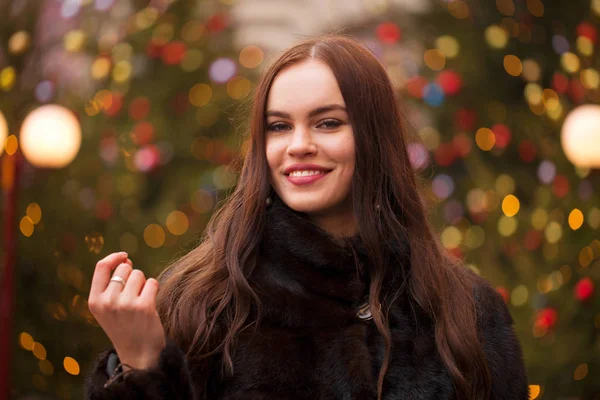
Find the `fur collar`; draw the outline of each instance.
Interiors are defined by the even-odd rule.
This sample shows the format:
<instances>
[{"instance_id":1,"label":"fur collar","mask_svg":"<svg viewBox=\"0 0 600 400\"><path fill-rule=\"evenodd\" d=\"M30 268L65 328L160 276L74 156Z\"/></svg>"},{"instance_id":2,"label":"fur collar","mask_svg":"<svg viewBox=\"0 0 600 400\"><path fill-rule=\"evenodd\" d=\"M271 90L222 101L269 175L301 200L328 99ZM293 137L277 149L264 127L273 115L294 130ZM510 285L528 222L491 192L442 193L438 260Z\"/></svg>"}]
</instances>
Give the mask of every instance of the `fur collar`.
<instances>
[{"instance_id":1,"label":"fur collar","mask_svg":"<svg viewBox=\"0 0 600 400\"><path fill-rule=\"evenodd\" d=\"M101 355L85 385L85 399L92 400L123 398L166 399L313 399L376 399L378 371L383 363L385 344L373 321L358 320L353 304L366 294L368 286L355 266L364 262L365 272L370 268L357 236L339 242L279 201L275 201L268 211L268 225L262 241L260 261L249 278L261 301L260 329L255 331L241 330L233 350L234 376L223 376L221 360L217 356L209 362L191 359L189 364L182 350L169 339L161 354L157 368L141 371L135 371L105 388L108 351ZM401 296L394 304L389 315L390 331L393 342L391 362L384 381L384 399L450 400L456 398L454 386L437 350L434 326L407 297ZM514 333L510 312L499 293L482 278L465 268L465 278L472 276L478 283L480 317L478 321L481 336L492 378L492 399L528 400L529 396L521 349ZM408 270L408 247L405 242L396 244L394 257L401 257L400 261L389 261L392 272Z\"/></svg>"},{"instance_id":2,"label":"fur collar","mask_svg":"<svg viewBox=\"0 0 600 400\"><path fill-rule=\"evenodd\" d=\"M267 222L260 248L259 266L251 278L259 292L263 294L263 305L270 320L276 320L281 324L297 326L308 325L321 326L355 319L357 310L368 298L370 265L368 255L359 234L349 237L335 237L311 222L305 215L290 208L277 196L273 194L273 202L267 211ZM409 268L410 251L407 241L389 246L391 250L387 259L391 262L385 288L392 287L399 288Z\"/></svg>"}]
</instances>

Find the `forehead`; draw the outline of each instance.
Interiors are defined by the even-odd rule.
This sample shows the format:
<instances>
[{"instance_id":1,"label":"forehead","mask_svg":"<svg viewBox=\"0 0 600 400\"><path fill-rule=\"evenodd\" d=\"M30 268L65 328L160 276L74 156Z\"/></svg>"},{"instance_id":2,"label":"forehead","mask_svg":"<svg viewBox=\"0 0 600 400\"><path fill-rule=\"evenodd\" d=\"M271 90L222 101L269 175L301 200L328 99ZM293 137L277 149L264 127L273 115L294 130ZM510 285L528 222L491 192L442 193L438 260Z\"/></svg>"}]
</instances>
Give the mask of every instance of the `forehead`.
<instances>
[{"instance_id":1,"label":"forehead","mask_svg":"<svg viewBox=\"0 0 600 400\"><path fill-rule=\"evenodd\" d=\"M285 111L292 113L304 113L325 104L337 104L346 105L333 72L324 62L311 59L283 69L274 79L269 92L267 102L267 110Z\"/></svg>"}]
</instances>

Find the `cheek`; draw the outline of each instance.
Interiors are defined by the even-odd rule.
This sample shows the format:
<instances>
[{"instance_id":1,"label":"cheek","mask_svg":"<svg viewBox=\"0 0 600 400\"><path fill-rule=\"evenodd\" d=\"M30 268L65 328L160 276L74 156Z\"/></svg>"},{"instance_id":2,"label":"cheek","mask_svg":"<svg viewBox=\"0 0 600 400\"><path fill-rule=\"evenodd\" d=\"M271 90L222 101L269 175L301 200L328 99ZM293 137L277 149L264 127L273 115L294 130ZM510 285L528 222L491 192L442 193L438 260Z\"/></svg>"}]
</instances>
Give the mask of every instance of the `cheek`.
<instances>
[{"instance_id":1,"label":"cheek","mask_svg":"<svg viewBox=\"0 0 600 400\"><path fill-rule=\"evenodd\" d=\"M355 156L354 141L352 137L347 137L343 140L340 140L330 146L328 154L331 159L340 167L338 178L339 179L338 184L349 185L352 180L355 168Z\"/></svg>"},{"instance_id":2,"label":"cheek","mask_svg":"<svg viewBox=\"0 0 600 400\"><path fill-rule=\"evenodd\" d=\"M349 161L352 166L352 170L354 170L355 164L355 151L354 144L348 151L348 157L350 161Z\"/></svg>"},{"instance_id":3,"label":"cheek","mask_svg":"<svg viewBox=\"0 0 600 400\"><path fill-rule=\"evenodd\" d=\"M279 162L280 157L280 153L274 143L268 141L266 144L265 148L265 152L268 164L271 169L277 168L278 165L280 161Z\"/></svg>"},{"instance_id":4,"label":"cheek","mask_svg":"<svg viewBox=\"0 0 600 400\"><path fill-rule=\"evenodd\" d=\"M355 151L354 142L353 138L343 142L338 148L337 156L339 161L344 163L349 173L352 174L355 166Z\"/></svg>"}]
</instances>

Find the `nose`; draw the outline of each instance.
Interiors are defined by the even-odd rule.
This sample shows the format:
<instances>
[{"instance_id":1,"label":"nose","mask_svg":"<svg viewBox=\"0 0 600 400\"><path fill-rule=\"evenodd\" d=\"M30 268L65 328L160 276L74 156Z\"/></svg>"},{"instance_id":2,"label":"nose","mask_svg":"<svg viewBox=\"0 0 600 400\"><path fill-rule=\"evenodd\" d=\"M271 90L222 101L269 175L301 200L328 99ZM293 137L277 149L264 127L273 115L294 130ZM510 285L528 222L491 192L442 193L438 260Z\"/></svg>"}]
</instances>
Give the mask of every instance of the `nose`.
<instances>
[{"instance_id":1,"label":"nose","mask_svg":"<svg viewBox=\"0 0 600 400\"><path fill-rule=\"evenodd\" d=\"M289 144L287 149L288 155L300 157L304 156L308 154L316 154L317 148L313 140L313 136L311 131L309 127L304 127L298 125L291 136Z\"/></svg>"}]
</instances>

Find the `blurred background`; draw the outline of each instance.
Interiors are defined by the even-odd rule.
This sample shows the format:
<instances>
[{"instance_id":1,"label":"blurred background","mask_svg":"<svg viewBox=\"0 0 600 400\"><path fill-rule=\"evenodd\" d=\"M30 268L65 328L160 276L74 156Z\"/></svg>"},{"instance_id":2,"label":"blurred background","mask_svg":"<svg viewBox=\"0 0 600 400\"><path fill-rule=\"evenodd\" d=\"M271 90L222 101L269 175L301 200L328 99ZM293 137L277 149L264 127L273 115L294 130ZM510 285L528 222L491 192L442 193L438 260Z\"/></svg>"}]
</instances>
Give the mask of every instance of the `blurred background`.
<instances>
[{"instance_id":1,"label":"blurred background","mask_svg":"<svg viewBox=\"0 0 600 400\"><path fill-rule=\"evenodd\" d=\"M156 276L167 263L195 247L216 204L226 197L238 177L231 160L240 152L252 91L263 68L285 48L302 39L328 31L351 34L368 46L386 66L407 117L411 161L426 183L426 190L435 203L431 214L445 247L494 284L510 308L523 349L533 399L600 399L600 301L595 288L600 282L600 66L598 51L599 0L562 1L523 0L0 0L0 165L2 222L0 259L0 399L81 399L83 380L97 354L111 344L89 312L86 301L95 263L109 253L124 250L147 276Z\"/></svg>"}]
</instances>

